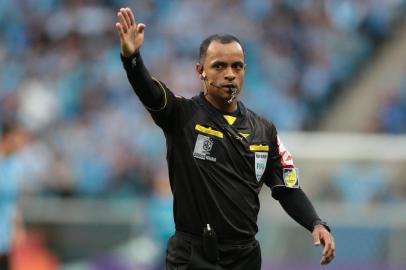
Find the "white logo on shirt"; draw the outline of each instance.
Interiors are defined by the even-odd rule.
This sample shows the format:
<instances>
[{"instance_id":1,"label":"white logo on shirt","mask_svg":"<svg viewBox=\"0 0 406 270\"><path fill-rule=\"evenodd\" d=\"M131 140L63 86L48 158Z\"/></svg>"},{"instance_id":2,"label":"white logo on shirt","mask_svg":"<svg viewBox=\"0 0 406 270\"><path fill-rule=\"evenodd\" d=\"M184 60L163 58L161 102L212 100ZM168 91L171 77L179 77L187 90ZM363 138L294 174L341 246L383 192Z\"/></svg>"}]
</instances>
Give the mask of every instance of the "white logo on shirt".
<instances>
[{"instance_id":1,"label":"white logo on shirt","mask_svg":"<svg viewBox=\"0 0 406 270\"><path fill-rule=\"evenodd\" d=\"M197 158L204 160L208 160L211 161L216 162L216 158L211 156L210 157L210 153L214 144L214 140L210 137L199 134L198 135L193 154L194 157Z\"/></svg>"}]
</instances>

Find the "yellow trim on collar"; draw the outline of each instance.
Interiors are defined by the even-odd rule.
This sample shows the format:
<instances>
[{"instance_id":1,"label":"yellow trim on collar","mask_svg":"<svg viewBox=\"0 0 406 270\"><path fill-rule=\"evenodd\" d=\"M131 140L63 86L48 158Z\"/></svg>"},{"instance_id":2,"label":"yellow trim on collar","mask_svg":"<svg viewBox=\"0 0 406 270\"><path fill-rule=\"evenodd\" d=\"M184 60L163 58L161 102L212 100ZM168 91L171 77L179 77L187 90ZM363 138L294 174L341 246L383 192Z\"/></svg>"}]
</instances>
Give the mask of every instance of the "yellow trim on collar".
<instances>
[{"instance_id":1,"label":"yellow trim on collar","mask_svg":"<svg viewBox=\"0 0 406 270\"><path fill-rule=\"evenodd\" d=\"M240 132L239 134L245 138L246 138L251 134L247 133L244 133Z\"/></svg>"},{"instance_id":2,"label":"yellow trim on collar","mask_svg":"<svg viewBox=\"0 0 406 270\"><path fill-rule=\"evenodd\" d=\"M234 123L237 119L238 118L230 115L223 115L224 119L225 118L229 125L233 125Z\"/></svg>"},{"instance_id":3,"label":"yellow trim on collar","mask_svg":"<svg viewBox=\"0 0 406 270\"><path fill-rule=\"evenodd\" d=\"M214 130L210 127L207 128L201 125L197 124L196 123L195 129L203 133L211 135L222 139L224 137L222 132L215 130Z\"/></svg>"}]
</instances>

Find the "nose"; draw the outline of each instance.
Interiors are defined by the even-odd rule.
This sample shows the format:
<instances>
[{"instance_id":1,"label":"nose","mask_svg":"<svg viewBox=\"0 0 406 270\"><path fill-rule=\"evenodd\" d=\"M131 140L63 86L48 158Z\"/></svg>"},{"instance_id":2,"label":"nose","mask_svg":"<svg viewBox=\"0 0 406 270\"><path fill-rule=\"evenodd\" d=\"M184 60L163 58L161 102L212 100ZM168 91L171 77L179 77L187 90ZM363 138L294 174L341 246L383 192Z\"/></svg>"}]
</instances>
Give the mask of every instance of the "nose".
<instances>
[{"instance_id":1,"label":"nose","mask_svg":"<svg viewBox=\"0 0 406 270\"><path fill-rule=\"evenodd\" d=\"M233 81L236 77L236 75L234 73L232 68L230 67L228 68L227 69L224 76L225 80L230 81L230 82Z\"/></svg>"}]
</instances>

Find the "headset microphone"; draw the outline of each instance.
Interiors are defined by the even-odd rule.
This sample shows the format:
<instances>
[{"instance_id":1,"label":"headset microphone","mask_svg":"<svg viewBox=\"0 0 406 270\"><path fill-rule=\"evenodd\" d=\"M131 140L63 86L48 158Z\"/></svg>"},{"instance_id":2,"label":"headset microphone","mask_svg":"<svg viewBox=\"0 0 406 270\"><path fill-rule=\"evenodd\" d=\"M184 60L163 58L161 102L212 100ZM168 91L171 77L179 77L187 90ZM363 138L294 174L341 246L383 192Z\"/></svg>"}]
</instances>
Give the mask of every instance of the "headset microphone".
<instances>
[{"instance_id":1,"label":"headset microphone","mask_svg":"<svg viewBox=\"0 0 406 270\"><path fill-rule=\"evenodd\" d=\"M230 99L226 102L229 103L229 104L233 102L233 101L237 96L239 92L237 88L233 85L229 85L228 88L229 92L231 95ZM213 83L208 80L206 75L204 71L202 69L201 72L201 78L207 83L208 81L209 85L210 85L218 89L220 89L224 87L220 85L217 85Z\"/></svg>"},{"instance_id":2,"label":"headset microphone","mask_svg":"<svg viewBox=\"0 0 406 270\"><path fill-rule=\"evenodd\" d=\"M221 89L222 87L222 86L214 84L215 83L209 82L210 85L218 89Z\"/></svg>"}]
</instances>

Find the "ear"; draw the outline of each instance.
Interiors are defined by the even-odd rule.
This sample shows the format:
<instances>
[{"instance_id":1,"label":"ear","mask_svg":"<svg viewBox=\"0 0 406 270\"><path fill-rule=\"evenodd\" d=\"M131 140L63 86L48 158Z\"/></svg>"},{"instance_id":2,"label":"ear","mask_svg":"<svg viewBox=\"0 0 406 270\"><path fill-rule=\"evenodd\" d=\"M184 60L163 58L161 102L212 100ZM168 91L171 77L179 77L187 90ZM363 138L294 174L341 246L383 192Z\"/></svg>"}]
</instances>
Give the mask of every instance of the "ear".
<instances>
[{"instance_id":1,"label":"ear","mask_svg":"<svg viewBox=\"0 0 406 270\"><path fill-rule=\"evenodd\" d=\"M203 80L207 77L206 76L203 65L199 63L196 63L196 64L195 68L197 73L198 73L201 80Z\"/></svg>"}]
</instances>

